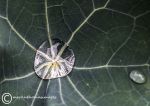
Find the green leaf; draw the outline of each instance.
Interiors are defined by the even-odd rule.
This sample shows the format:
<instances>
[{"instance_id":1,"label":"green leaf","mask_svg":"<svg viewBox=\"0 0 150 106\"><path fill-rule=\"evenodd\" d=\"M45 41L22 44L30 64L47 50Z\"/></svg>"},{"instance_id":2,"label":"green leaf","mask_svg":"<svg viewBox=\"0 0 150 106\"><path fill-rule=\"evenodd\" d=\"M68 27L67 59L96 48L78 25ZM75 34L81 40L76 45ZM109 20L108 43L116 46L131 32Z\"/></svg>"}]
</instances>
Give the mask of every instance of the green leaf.
<instances>
[{"instance_id":1,"label":"green leaf","mask_svg":"<svg viewBox=\"0 0 150 106\"><path fill-rule=\"evenodd\" d=\"M150 106L150 27L150 0L70 0L0 0L0 97L5 93L10 93L13 97L13 99L9 105L12 106L84 106ZM72 72L68 76L61 78L49 80L43 80L36 75L33 69L36 50L44 41L47 41L54 38L57 38L64 41L73 49L76 60L74 68ZM138 84L133 82L129 77L129 73L134 70L139 70L145 77L147 81L143 84ZM16 96L50 97L41 99L37 98L15 98ZM0 102L1 106L5 105L2 100ZM5 99L10 101L10 96Z\"/></svg>"}]
</instances>

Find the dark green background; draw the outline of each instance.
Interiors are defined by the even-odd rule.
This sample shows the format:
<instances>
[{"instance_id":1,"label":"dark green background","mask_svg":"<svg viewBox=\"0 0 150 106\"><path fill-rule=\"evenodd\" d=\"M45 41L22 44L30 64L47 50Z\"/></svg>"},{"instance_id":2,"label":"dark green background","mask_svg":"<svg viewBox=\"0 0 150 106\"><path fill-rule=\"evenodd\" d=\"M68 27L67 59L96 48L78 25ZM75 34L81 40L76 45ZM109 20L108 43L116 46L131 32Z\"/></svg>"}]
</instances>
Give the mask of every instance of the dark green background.
<instances>
[{"instance_id":1,"label":"dark green background","mask_svg":"<svg viewBox=\"0 0 150 106\"><path fill-rule=\"evenodd\" d=\"M150 106L150 68L149 70L150 62L150 0L92 0L48 0L48 14L50 27L52 38L58 38L66 42L67 42L73 31L75 31L94 9L93 8L93 4L95 5L95 9L102 7L108 2L107 6L103 9L94 12L84 25L78 30L70 44L70 46L73 50L76 58L75 67L68 77L58 79L50 80L48 85L48 80L42 81L34 72L33 66L35 53L24 41L20 39L16 32L12 28L9 23L20 33L20 35L36 48L38 48L42 43L48 39L45 16L45 5L44 0L0 0L0 82L0 97L3 93L8 92L15 96L54 96L57 98L53 100L47 99L42 100L40 99L14 99L8 106L27 106L32 104L35 106L86 106L90 105L105 106ZM143 84L137 84L131 81L128 74L133 70L137 70L143 73L148 80ZM79 69L79 67L91 67L89 70L85 69ZM5 106L0 100L0 106ZM93 68L97 66L101 66L96 69ZM30 76L26 77L24 76L30 74Z\"/></svg>"}]
</instances>

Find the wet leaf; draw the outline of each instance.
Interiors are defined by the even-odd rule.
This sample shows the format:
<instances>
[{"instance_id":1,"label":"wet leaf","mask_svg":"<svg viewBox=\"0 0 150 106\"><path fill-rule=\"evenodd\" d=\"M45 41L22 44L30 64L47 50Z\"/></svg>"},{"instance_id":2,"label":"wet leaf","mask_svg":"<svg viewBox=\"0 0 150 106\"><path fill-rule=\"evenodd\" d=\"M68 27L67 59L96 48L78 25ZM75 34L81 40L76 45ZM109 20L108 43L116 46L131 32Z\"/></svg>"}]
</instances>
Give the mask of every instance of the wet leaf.
<instances>
[{"instance_id":1,"label":"wet leaf","mask_svg":"<svg viewBox=\"0 0 150 106\"><path fill-rule=\"evenodd\" d=\"M132 106L150 106L150 72L149 74L150 59L150 0L118 0L120 1L113 0L0 0L0 94L9 93L13 96L52 97L48 99L29 98L15 99L8 105L13 106L80 106ZM65 46L69 45L73 51L76 59L72 72L68 76L50 80L43 80L36 75L34 68L34 61L37 50L44 41L51 42L51 40L56 38L66 42ZM145 75L147 81L143 84L137 84L130 80L129 75L132 70L137 70ZM0 105L4 105L1 100Z\"/></svg>"}]
</instances>

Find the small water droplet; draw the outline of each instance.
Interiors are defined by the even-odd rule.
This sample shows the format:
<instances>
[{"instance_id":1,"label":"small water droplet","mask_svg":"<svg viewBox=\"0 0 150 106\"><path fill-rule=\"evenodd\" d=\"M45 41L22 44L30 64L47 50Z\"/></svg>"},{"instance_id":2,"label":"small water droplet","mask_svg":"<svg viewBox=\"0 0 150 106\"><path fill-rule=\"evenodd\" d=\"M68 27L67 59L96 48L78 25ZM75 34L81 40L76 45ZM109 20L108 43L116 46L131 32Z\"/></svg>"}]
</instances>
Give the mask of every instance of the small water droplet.
<instances>
[{"instance_id":1,"label":"small water droplet","mask_svg":"<svg viewBox=\"0 0 150 106\"><path fill-rule=\"evenodd\" d=\"M48 42L47 41L43 42L39 48L36 53L34 64L34 69L36 73L40 78L45 79L51 79L61 77L63 77L67 75L71 72L75 61L75 57L73 51L73 50L68 47L65 50L61 56L58 56L58 54L64 44L63 42L58 39L54 39L56 40L53 40L53 45L50 47Z\"/></svg>"},{"instance_id":2,"label":"small water droplet","mask_svg":"<svg viewBox=\"0 0 150 106\"><path fill-rule=\"evenodd\" d=\"M131 80L135 82L136 83L140 84L145 83L146 79L144 75L140 72L136 70L132 71L131 70L129 77L130 75Z\"/></svg>"}]
</instances>

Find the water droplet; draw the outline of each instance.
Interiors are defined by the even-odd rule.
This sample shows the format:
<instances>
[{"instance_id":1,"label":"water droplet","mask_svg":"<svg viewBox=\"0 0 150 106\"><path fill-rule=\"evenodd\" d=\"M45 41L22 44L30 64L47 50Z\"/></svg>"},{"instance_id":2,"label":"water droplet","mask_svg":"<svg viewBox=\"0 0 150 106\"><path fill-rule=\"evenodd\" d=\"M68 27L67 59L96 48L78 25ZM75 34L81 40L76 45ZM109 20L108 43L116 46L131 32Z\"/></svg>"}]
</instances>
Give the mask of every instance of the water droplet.
<instances>
[{"instance_id":1,"label":"water droplet","mask_svg":"<svg viewBox=\"0 0 150 106\"><path fill-rule=\"evenodd\" d=\"M75 61L75 57L73 51L73 50L68 47L66 48L61 56L58 56L58 54L61 49L61 48L64 44L63 42L58 39L54 39L56 40L53 40L53 45L50 47L48 42L46 41L43 43L42 44L39 48L36 53L34 64L34 68L36 73L40 78L45 79L51 79L61 77L63 77L67 75L71 72Z\"/></svg>"},{"instance_id":2,"label":"water droplet","mask_svg":"<svg viewBox=\"0 0 150 106\"><path fill-rule=\"evenodd\" d=\"M131 70L129 77L130 75L131 80L135 82L136 83L140 84L145 83L146 79L144 75L140 72L136 70L132 71Z\"/></svg>"}]
</instances>

